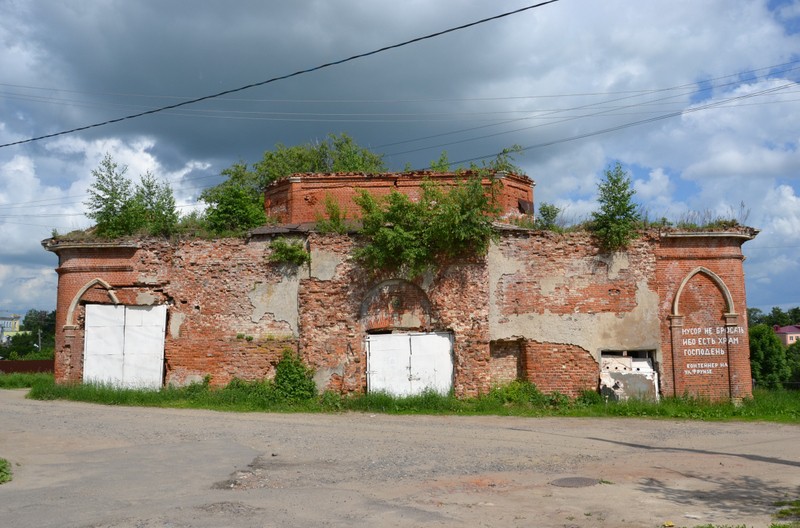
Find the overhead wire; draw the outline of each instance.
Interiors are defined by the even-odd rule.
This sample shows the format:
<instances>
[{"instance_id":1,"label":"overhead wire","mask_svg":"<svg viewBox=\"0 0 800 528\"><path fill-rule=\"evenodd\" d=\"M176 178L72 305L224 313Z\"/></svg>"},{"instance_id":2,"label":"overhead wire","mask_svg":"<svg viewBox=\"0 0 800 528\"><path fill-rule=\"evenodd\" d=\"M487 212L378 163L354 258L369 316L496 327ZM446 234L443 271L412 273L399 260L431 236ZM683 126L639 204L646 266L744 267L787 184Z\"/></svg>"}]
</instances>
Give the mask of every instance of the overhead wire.
<instances>
[{"instance_id":1,"label":"overhead wire","mask_svg":"<svg viewBox=\"0 0 800 528\"><path fill-rule=\"evenodd\" d=\"M117 118L58 132L8 143L0 144L0 148L23 144L82 131L158 113L239 92L306 74L374 55L390 50L399 48L492 21L518 14L523 12L557 2L560 0L547 0L541 2L489 17L443 30L402 42L326 63L313 67L278 76L262 81L204 96Z\"/></svg>"},{"instance_id":2,"label":"overhead wire","mask_svg":"<svg viewBox=\"0 0 800 528\"><path fill-rule=\"evenodd\" d=\"M773 76L791 71L796 68L781 70L779 68L800 63L800 59L782 63L765 66L735 73L661 89L586 92L484 97L439 97L404 99L298 99L276 98L240 98L218 97L219 101L230 102L254 102L316 104L376 104L399 103L458 102L477 102L556 98L616 95L621 94L647 94L657 91L686 88L701 83L706 84L732 77L738 78L737 82L745 82L741 78L751 76L755 77L763 72L767 72ZM21 85L0 82L0 86L45 91L56 91L62 93L72 93L81 95L126 97L160 99L186 99L191 96L183 95L169 95L145 94L122 92L100 92L82 91L62 88Z\"/></svg>"},{"instance_id":3,"label":"overhead wire","mask_svg":"<svg viewBox=\"0 0 800 528\"><path fill-rule=\"evenodd\" d=\"M734 97L721 101L706 104L684 110L669 113L647 119L622 124L615 126L593 131L522 147L520 151L526 151L587 138L632 127L650 123L682 115L696 112L713 108L723 103L746 99L776 92L791 86L796 86L797 83L791 82L771 88L752 93ZM492 158L502 154L502 152L496 152L496 153L450 162L455 165ZM429 169L430 167L425 168L416 170L422 170Z\"/></svg>"},{"instance_id":4,"label":"overhead wire","mask_svg":"<svg viewBox=\"0 0 800 528\"><path fill-rule=\"evenodd\" d=\"M528 118L516 118L492 124L481 125L458 130L440 133L419 138L410 139L376 146L376 148L381 148L420 141L494 127L521 121ZM660 99L655 101L672 99L677 97L702 93L732 85L739 85L743 82L739 78L722 84L711 85L673 96ZM794 65L793 67L775 72L775 74L784 74L800 69L800 66L796 66L800 61L799 60L740 73L737 77L767 70L772 70L778 67ZM697 83L689 83L681 85L642 92L641 95L648 95L684 89L689 87L696 86ZM602 102L590 103L572 108L571 110L577 110L594 107L600 104L617 102L635 98L639 95L631 95ZM416 149L386 154L389 156L405 154L426 149ZM723 76L707 81L709 83L732 77L736 74ZM447 143L426 148L428 149L451 145ZM622 106L621 108L632 108L640 104ZM479 136L475 139L481 139L485 137L491 137L498 134L493 134L488 136ZM509 132L525 130L524 128L514 130Z\"/></svg>"},{"instance_id":5,"label":"overhead wire","mask_svg":"<svg viewBox=\"0 0 800 528\"><path fill-rule=\"evenodd\" d=\"M454 99L455 101L488 100L502 100L540 98L569 97L587 95L630 94L616 99L602 101L574 107L566 108L549 109L544 111L548 114L556 114L584 108L603 108L610 103L662 92L672 91L690 86L697 86L697 82L673 87L651 90L634 90L615 92L592 92L568 94L550 94L534 96L515 96L488 98L470 98ZM499 18L544 5L553 2L544 2L492 17L491 17L436 33L370 52L327 64L319 67L301 71L287 76L280 77L246 86L238 89L230 90L213 95L195 99L166 107L162 107L159 111L190 104L202 100L220 97L224 95L298 74L359 58L428 38ZM786 73L795 70L798 66L782 69L778 69L797 64L800 60L796 60L776 65L767 66L749 71L737 73L738 81L713 85L712 83L733 76L729 75L707 80L699 81L710 86L695 90L690 94L695 94L737 83L747 82L740 79L749 75L754 75L760 72L769 71L775 75ZM689 111L681 110L658 116L588 133L555 140L550 142L533 145L523 148L526 150L583 138L650 122L680 115ZM566 121L601 115L605 116L616 115L609 113L614 109L628 109L638 107L656 105L660 101L687 95L688 93L679 94L653 101L643 102L627 105L607 107L608 109L596 114L569 116L558 121L550 124L554 124ZM476 140L544 125L535 125L534 127L530 127L476 137L454 142L400 152L386 154L390 156L435 148L452 144ZM471 130L513 122L532 119L544 119L548 115L532 115L526 117L478 127L474 127L466 130ZM718 108L740 98L730 98L699 108L701 109ZM453 163L459 163L490 158L496 156L498 153L476 157ZM423 138L419 138L388 144L393 145L428 139L436 136L427 136ZM19 202L12 205L0 205L0 209L22 207L26 203ZM190 179L202 179L218 177L218 175L206 175ZM463 132L463 130L436 135L439 136ZM757 94L747 95L751 97L772 91L771 89ZM397 100L400 101L429 101L429 99L421 100ZM149 111L139 115L145 115L154 111ZM241 100L239 99L221 99L225 100ZM33 204L38 201L27 202ZM0 85L11 86L9 85L0 83ZM380 148L380 145L374 148Z\"/></svg>"},{"instance_id":6,"label":"overhead wire","mask_svg":"<svg viewBox=\"0 0 800 528\"><path fill-rule=\"evenodd\" d=\"M663 114L649 118L602 129L527 146L522 148L523 151L549 146L594 136L606 133L703 110L727 107L733 103L739 103L744 100L775 93L797 85L792 82L767 89L724 99L702 105ZM7 205L0 205L0 217L8 217L2 212L11 209L27 207L38 208L56 205L74 205L81 202L75 202L59 204L59 198L27 202L19 202ZM453 164L467 163L496 157L500 152L454 161ZM215 174L184 178L180 183L220 177ZM484 136L450 143L454 144L503 134L508 132L501 132ZM602 112L560 120L561 122L583 117L595 117L599 115L609 115ZM184 190L201 190L206 186L183 186ZM412 152L429 148L436 148L442 144L408 151ZM510 132L532 128L543 125L534 126L516 130ZM41 205L32 205L43 202L55 202ZM67 198L80 198L80 195L74 195ZM180 207L192 207L192 204L185 204ZM80 216L73 214L66 214L62 216ZM651 93L667 90L652 90ZM638 103L630 106L653 103ZM426 167L418 170L423 170L431 168Z\"/></svg>"}]
</instances>

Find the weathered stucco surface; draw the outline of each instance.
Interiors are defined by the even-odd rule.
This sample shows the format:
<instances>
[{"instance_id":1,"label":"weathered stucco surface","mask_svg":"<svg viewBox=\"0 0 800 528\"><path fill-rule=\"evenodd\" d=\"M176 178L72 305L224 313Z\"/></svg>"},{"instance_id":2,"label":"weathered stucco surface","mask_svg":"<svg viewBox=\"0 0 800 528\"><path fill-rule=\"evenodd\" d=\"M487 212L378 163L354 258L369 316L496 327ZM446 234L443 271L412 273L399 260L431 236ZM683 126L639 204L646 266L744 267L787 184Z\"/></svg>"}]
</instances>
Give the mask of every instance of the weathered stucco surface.
<instances>
[{"instance_id":1,"label":"weathered stucco surface","mask_svg":"<svg viewBox=\"0 0 800 528\"><path fill-rule=\"evenodd\" d=\"M310 277L322 280L330 280L334 278L336 274L337 267L342 263L343 259L341 255L337 253L316 248L312 248L311 253Z\"/></svg>"},{"instance_id":2,"label":"weathered stucco surface","mask_svg":"<svg viewBox=\"0 0 800 528\"><path fill-rule=\"evenodd\" d=\"M257 323L268 313L272 313L274 321L282 321L287 323L293 336L298 336L298 318L297 299L299 284L299 271L293 267L283 273L282 281L274 283L256 282L247 294L253 308L250 318L253 323Z\"/></svg>"},{"instance_id":3,"label":"weathered stucco surface","mask_svg":"<svg viewBox=\"0 0 800 528\"><path fill-rule=\"evenodd\" d=\"M543 342L577 345L586 350L598 361L602 350L660 349L659 297L642 273L632 271L628 254L619 252L611 255L577 253L568 261L545 250L534 255L528 253L516 253L498 245L492 245L487 256L489 273L490 340L530 339ZM614 281L624 281L635 295L628 311L606 311L605 299L620 294L613 286ZM504 300L503 289L511 287L519 287L519 282L530 282L533 289L528 304L519 303L511 308ZM552 306L564 306L565 300L575 296L575 292L581 292L580 306L570 302L570 310L551 311ZM613 285L605 289L595 287L604 284Z\"/></svg>"}]
</instances>

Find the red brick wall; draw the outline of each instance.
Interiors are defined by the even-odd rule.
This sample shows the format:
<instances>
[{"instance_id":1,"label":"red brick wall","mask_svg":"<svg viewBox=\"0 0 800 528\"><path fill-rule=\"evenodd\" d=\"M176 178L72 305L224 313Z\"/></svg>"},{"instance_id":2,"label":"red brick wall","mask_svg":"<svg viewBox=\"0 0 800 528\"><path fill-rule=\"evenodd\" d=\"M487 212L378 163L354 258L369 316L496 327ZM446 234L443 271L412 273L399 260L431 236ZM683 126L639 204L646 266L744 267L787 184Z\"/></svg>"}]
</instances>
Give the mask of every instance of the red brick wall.
<instances>
[{"instance_id":1,"label":"red brick wall","mask_svg":"<svg viewBox=\"0 0 800 528\"><path fill-rule=\"evenodd\" d=\"M270 376L283 348L296 348L296 333L285 320L276 319L272 313L264 313L256 322L252 321L254 308L249 298L256 284L277 284L285 279L279 265L268 263L269 245L267 241L248 243L237 238L213 241L197 240L175 243L148 239L139 242L139 247L64 248L60 250L59 283L57 303L57 324L56 345L55 376L59 381L80 381L83 375L84 303L113 303L112 298L104 287L96 285L82 295L73 315L74 329L64 327L71 302L84 286L96 279L106 281L121 305L168 304L167 336L165 343L166 381L178 383L201 380L206 374L211 375L213 384L226 384L234 375L248 380Z\"/></svg>"},{"instance_id":2,"label":"red brick wall","mask_svg":"<svg viewBox=\"0 0 800 528\"><path fill-rule=\"evenodd\" d=\"M361 303L359 316L363 327L365 331L375 331L400 329L418 331L427 331L431 326L430 313L431 309L430 304L423 290L415 284L399 279L393 279L380 283L368 291Z\"/></svg>"},{"instance_id":3,"label":"red brick wall","mask_svg":"<svg viewBox=\"0 0 800 528\"><path fill-rule=\"evenodd\" d=\"M627 265L619 269L609 269L615 265L610 255L602 255L587 233L577 233L562 235L545 232L521 232L505 236L499 243L499 248L505 257L520 263L519 268L502 276L497 295L497 305L502 315L547 313L564 315L578 313L609 313L622 314L632 311L636 306L637 282L642 281L654 282L655 259L653 253L653 239L649 236L635 240L626 253Z\"/></svg>"},{"instance_id":4,"label":"red brick wall","mask_svg":"<svg viewBox=\"0 0 800 528\"><path fill-rule=\"evenodd\" d=\"M586 350L574 345L551 343L543 343L525 340L523 346L525 373L525 377L545 393L558 392L576 398L582 390L597 390L600 369L597 362Z\"/></svg>"},{"instance_id":5,"label":"red brick wall","mask_svg":"<svg viewBox=\"0 0 800 528\"><path fill-rule=\"evenodd\" d=\"M188 383L210 375L213 384L224 384L234 377L249 379L270 377L284 347L295 348L330 389L359 393L366 388L365 336L369 331L397 329L451 332L454 337L454 393L467 396L487 392L495 382L512 378L514 369L544 390L576 395L583 389L596 387L601 353L604 349L623 350L643 344L656 351L664 395L689 393L716 398L749 396L750 381L744 285L741 250L744 236L665 237L655 231L638 238L626 253L616 257L600 254L586 233L564 235L521 231L505 233L494 250L500 256L446 263L437 271L409 283L389 274L373 276L359 267L351 255L357 236L309 234L307 242L315 256L311 267L289 268L269 262L270 239L163 241L148 239L117 247L60 243L55 374L59 381L82 379L84 302L169 305L165 349L167 383ZM685 329L710 329L718 346L725 336L725 360L704 361L687 352L681 334ZM110 286L110 293L101 282L83 294L67 327L67 311L81 289L97 278ZM675 300L682 282L699 267L707 271L686 280L675 315ZM727 308L722 282L730 293L732 309ZM517 343L516 353L501 342Z\"/></svg>"},{"instance_id":6,"label":"red brick wall","mask_svg":"<svg viewBox=\"0 0 800 528\"><path fill-rule=\"evenodd\" d=\"M357 218L360 214L360 208L352 201L363 189L376 197L383 197L395 191L408 195L414 200L418 199L421 191L420 186L423 177L442 185L449 186L474 176L470 171L462 174L425 172L423 173L367 174L356 173L342 174L302 174L282 179L270 185L265 192L265 210L268 215L276 218L285 223L314 222L325 214L324 204L327 195L336 200L346 212L348 218ZM510 174L497 180L501 182L500 192L497 196L498 204L505 213L518 214L518 200L533 201L533 182L527 177ZM493 180L485 178L483 182L488 191Z\"/></svg>"},{"instance_id":7,"label":"red brick wall","mask_svg":"<svg viewBox=\"0 0 800 528\"><path fill-rule=\"evenodd\" d=\"M521 343L518 339L511 341L492 341L490 344L490 369L492 385L496 385L501 386L518 379L524 378L525 374L522 367L521 354Z\"/></svg>"},{"instance_id":8,"label":"red brick wall","mask_svg":"<svg viewBox=\"0 0 800 528\"><path fill-rule=\"evenodd\" d=\"M63 329L67 323L67 316L72 300L81 289L95 279L102 278L112 287L125 286L135 283L134 263L136 248L117 244L109 247L84 247L80 245L71 247L68 245L59 251L59 266L56 270L59 275L56 312L56 329L54 374L57 380L66 381L78 381L82 380L83 364L83 347L82 308L78 307L72 323L79 326L75 329ZM100 293L96 287L87 292L85 297L102 302L111 302L108 294Z\"/></svg>"},{"instance_id":9,"label":"red brick wall","mask_svg":"<svg viewBox=\"0 0 800 528\"><path fill-rule=\"evenodd\" d=\"M662 321L662 343L665 350L661 376L662 392L667 395L681 395L685 393L716 399L732 397L738 399L751 396L752 386L749 361L749 342L746 317L747 312L741 244L746 238L742 235L708 237L704 236L663 238L657 248L658 264L656 276L661 301L660 314ZM733 304L728 313L723 287L703 271L692 276L684 286L677 308L677 314L673 314L675 300L682 282L699 269L707 270L717 276L729 293Z\"/></svg>"},{"instance_id":10,"label":"red brick wall","mask_svg":"<svg viewBox=\"0 0 800 528\"><path fill-rule=\"evenodd\" d=\"M427 319L428 325L417 329L429 331L448 331L454 333L454 390L459 397L488 391L492 383L489 370L488 315L485 261L457 262L445 266L432 278L411 283L399 282L391 275L373 277L358 268L349 255L355 241L349 237L311 234L309 240L314 249L340 255L342 260L334 277L328 281L311 277L301 282L299 295L300 313L300 348L302 356L315 368L333 372L331 388L345 392L363 392L366 387L366 363L365 334L371 330L391 328L409 328L402 324L393 324L398 318L398 309L417 318ZM374 287L388 282L397 286L387 289L386 304L377 302L383 294L375 295ZM399 299L399 304L392 303L391 298L396 295ZM413 315L428 311L428 316ZM362 306L369 309L362 313Z\"/></svg>"}]
</instances>

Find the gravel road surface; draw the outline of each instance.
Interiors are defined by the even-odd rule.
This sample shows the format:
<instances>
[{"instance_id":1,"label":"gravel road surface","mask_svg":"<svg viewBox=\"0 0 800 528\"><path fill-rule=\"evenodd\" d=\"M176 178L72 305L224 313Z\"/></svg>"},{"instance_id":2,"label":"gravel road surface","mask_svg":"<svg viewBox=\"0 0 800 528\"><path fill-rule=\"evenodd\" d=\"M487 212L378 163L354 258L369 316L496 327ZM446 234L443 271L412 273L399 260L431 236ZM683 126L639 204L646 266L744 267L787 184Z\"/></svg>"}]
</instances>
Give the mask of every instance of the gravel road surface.
<instances>
[{"instance_id":1,"label":"gravel road surface","mask_svg":"<svg viewBox=\"0 0 800 528\"><path fill-rule=\"evenodd\" d=\"M0 456L13 463L14 480L0 486L0 527L68 527L117 528L387 526L659 527L667 522L690 527L708 523L768 526L777 500L800 498L800 426L757 423L716 423L631 419L392 416L351 413L336 415L222 413L210 411L116 407L57 401L49 402L27 400L22 390L0 390Z\"/></svg>"}]
</instances>

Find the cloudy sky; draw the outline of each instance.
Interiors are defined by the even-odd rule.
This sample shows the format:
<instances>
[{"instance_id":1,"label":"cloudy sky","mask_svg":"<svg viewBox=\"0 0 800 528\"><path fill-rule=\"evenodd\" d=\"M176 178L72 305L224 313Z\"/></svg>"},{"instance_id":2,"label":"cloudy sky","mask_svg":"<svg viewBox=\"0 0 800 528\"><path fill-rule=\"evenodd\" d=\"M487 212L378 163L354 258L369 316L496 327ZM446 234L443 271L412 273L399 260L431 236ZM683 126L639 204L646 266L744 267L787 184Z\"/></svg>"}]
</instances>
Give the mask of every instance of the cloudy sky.
<instances>
[{"instance_id":1,"label":"cloudy sky","mask_svg":"<svg viewBox=\"0 0 800 528\"><path fill-rule=\"evenodd\" d=\"M493 155L513 143L527 148L517 161L537 183L535 201L556 203L568 220L583 220L595 208L597 184L607 166L618 161L632 174L639 201L651 218L683 219L733 216L763 231L744 246L749 305L760 308L800 306L800 154L800 90L800 0L563 0L525 12L357 60L164 112L38 141L0 147L0 313L55 308L57 258L40 247L42 238L91 225L82 213L92 171L107 152L135 178L148 170L171 183L182 211L191 210L201 189L219 182L219 171L238 161L255 162L278 142L290 145L323 139L329 133L347 132L361 144L383 153L391 169L424 168L445 149L451 162ZM86 0L0 0L0 144L4 145L101 122L271 79L530 5L523 1L323 0L288 2L273 0Z\"/></svg>"}]
</instances>

